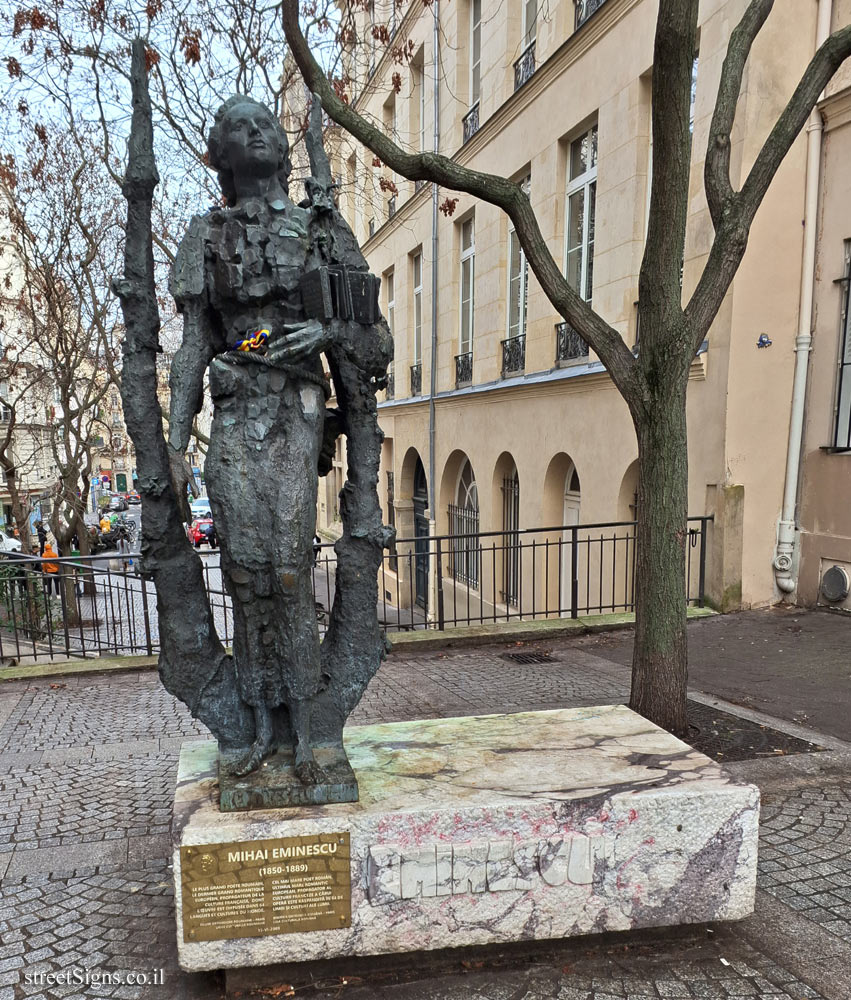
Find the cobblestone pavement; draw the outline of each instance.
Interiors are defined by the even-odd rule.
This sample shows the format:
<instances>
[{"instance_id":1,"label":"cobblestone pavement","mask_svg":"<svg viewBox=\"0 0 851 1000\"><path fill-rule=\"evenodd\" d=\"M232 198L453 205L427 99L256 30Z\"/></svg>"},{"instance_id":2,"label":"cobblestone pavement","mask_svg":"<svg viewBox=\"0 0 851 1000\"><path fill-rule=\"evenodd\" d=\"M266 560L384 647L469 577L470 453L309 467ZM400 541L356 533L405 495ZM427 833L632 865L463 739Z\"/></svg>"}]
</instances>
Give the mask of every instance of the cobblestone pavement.
<instances>
[{"instance_id":1,"label":"cobblestone pavement","mask_svg":"<svg viewBox=\"0 0 851 1000\"><path fill-rule=\"evenodd\" d=\"M180 742L204 732L161 687L153 670L115 676L93 675L3 684L0 695L0 1000L91 1000L222 1000L225 980L221 975L187 975L177 970L168 835L171 797ZM831 755L812 754L799 766L794 757L736 764L737 773L765 784L757 915L741 924L565 943L549 951L450 953L379 975L356 963L328 979L306 969L294 995L355 1000L664 1000L769 997L779 1000L847 1000L851 993L851 776L824 763ZM546 642L551 662L528 665L506 663L507 645L392 656L370 687L352 722L380 721L620 702L627 697L628 672L588 638ZM40 985L39 974L76 968L94 973L163 970L164 985Z\"/></svg>"},{"instance_id":2,"label":"cobblestone pavement","mask_svg":"<svg viewBox=\"0 0 851 1000\"><path fill-rule=\"evenodd\" d=\"M828 786L802 789L785 796L768 795L764 798L761 819L761 846L759 864L760 885L765 890L805 917L851 943L851 786Z\"/></svg>"}]
</instances>

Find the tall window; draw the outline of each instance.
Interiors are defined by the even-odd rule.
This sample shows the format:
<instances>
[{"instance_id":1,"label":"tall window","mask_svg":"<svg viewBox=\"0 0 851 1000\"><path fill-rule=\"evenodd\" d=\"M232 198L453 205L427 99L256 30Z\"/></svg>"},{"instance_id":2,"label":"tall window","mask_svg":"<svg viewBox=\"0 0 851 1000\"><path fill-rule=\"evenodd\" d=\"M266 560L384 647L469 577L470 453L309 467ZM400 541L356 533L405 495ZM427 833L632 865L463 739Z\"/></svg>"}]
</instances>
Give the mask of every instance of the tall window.
<instances>
[{"instance_id":1,"label":"tall window","mask_svg":"<svg viewBox=\"0 0 851 1000\"><path fill-rule=\"evenodd\" d=\"M411 89L410 112L411 117L410 126L410 140L413 147L420 152L425 151L425 87L424 58L422 48L411 64Z\"/></svg>"},{"instance_id":2,"label":"tall window","mask_svg":"<svg viewBox=\"0 0 851 1000\"><path fill-rule=\"evenodd\" d=\"M512 222L509 231L509 277L508 300L508 337L513 338L525 335L526 330L528 280L528 263ZM529 196L531 179L528 174L521 182L521 187L525 194Z\"/></svg>"},{"instance_id":3,"label":"tall window","mask_svg":"<svg viewBox=\"0 0 851 1000\"><path fill-rule=\"evenodd\" d=\"M422 253L418 252L413 255L412 263L413 291L413 364L420 364L422 360Z\"/></svg>"},{"instance_id":4,"label":"tall window","mask_svg":"<svg viewBox=\"0 0 851 1000\"><path fill-rule=\"evenodd\" d=\"M503 509L503 553L502 598L507 605L517 606L519 602L519 592L521 547L519 531L519 509L520 495L519 476L515 465L510 474L503 481L502 487Z\"/></svg>"},{"instance_id":5,"label":"tall window","mask_svg":"<svg viewBox=\"0 0 851 1000\"><path fill-rule=\"evenodd\" d=\"M475 238L474 227L474 219L472 216L461 225L461 269L460 282L461 288L460 345L460 354L468 354L472 352L474 329Z\"/></svg>"},{"instance_id":6,"label":"tall window","mask_svg":"<svg viewBox=\"0 0 851 1000\"><path fill-rule=\"evenodd\" d=\"M459 478L456 491L456 503L449 506L449 521L450 533L453 537L450 548L451 574L456 581L464 583L474 589L478 587L480 574L479 527L479 508L477 488L472 467L469 460L465 460Z\"/></svg>"},{"instance_id":7,"label":"tall window","mask_svg":"<svg viewBox=\"0 0 851 1000\"><path fill-rule=\"evenodd\" d=\"M523 0L523 31L522 48L526 50L536 39L536 25L538 0Z\"/></svg>"},{"instance_id":8,"label":"tall window","mask_svg":"<svg viewBox=\"0 0 851 1000\"><path fill-rule=\"evenodd\" d=\"M477 104L480 98L481 47L481 0L470 0L470 106Z\"/></svg>"},{"instance_id":9,"label":"tall window","mask_svg":"<svg viewBox=\"0 0 851 1000\"><path fill-rule=\"evenodd\" d=\"M833 444L835 448L851 449L851 240L845 240L845 264L842 282L843 306L842 310L839 367L839 380L837 393L836 424Z\"/></svg>"},{"instance_id":10,"label":"tall window","mask_svg":"<svg viewBox=\"0 0 851 1000\"><path fill-rule=\"evenodd\" d=\"M385 280L386 284L387 300L386 317L389 329L394 345L394 353L395 351L395 273L391 269L386 275ZM394 394L394 364L391 360L388 370L389 379L388 384L391 387L387 394L391 398Z\"/></svg>"},{"instance_id":11,"label":"tall window","mask_svg":"<svg viewBox=\"0 0 851 1000\"><path fill-rule=\"evenodd\" d=\"M593 281L593 263L597 166L597 151L598 129L596 124L572 142L569 149L566 218L566 277L571 286L576 289L584 300L590 301L592 297Z\"/></svg>"}]
</instances>

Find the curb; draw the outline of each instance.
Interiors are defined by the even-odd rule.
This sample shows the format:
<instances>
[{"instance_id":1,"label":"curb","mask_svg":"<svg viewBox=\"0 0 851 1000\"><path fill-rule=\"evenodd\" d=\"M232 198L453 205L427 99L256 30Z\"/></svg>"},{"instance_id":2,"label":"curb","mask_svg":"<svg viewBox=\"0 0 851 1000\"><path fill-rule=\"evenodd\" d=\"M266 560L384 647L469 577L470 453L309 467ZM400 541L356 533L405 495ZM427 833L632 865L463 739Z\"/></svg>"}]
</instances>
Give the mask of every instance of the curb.
<instances>
[{"instance_id":1,"label":"curb","mask_svg":"<svg viewBox=\"0 0 851 1000\"><path fill-rule=\"evenodd\" d=\"M568 636L626 629L634 625L635 615L631 613L590 616L574 619L544 619L536 621L498 623L465 628L455 628L442 632L423 630L407 633L390 633L391 653L425 651L441 648L461 648L500 642L544 640ZM149 656L107 657L10 666L0 668L0 683L53 677L109 673L119 673L158 668L158 655ZM718 613L708 608L688 608L687 615L689 620L713 617Z\"/></svg>"}]
</instances>

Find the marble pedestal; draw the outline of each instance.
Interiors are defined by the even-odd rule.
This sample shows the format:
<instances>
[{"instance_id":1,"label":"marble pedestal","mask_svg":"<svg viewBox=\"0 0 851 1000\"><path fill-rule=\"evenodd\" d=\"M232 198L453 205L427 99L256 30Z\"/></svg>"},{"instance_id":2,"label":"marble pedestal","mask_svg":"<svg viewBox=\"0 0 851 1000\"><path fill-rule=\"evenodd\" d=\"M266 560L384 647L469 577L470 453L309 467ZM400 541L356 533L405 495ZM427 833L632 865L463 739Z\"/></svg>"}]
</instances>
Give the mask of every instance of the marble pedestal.
<instances>
[{"instance_id":1,"label":"marble pedestal","mask_svg":"<svg viewBox=\"0 0 851 1000\"><path fill-rule=\"evenodd\" d=\"M191 971L561 937L607 931L744 917L753 910L756 873L759 794L756 787L735 782L715 763L623 706L602 707L385 724L346 729L346 747L360 787L359 802L240 813L221 813L218 808L217 753L215 742L185 743L181 752L173 825L178 951L181 968ZM341 928L206 941L184 940L180 847L314 835L326 839L348 834L351 842L351 921Z\"/></svg>"}]
</instances>

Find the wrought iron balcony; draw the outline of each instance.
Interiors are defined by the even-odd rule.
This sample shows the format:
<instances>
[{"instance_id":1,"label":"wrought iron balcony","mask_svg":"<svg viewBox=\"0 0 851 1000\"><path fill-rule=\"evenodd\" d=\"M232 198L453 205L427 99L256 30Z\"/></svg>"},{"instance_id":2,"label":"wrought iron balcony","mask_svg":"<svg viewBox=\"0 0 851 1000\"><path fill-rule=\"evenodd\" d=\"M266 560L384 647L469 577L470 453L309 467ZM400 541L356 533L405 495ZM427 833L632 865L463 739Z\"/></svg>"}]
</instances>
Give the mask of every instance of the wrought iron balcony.
<instances>
[{"instance_id":1,"label":"wrought iron balcony","mask_svg":"<svg viewBox=\"0 0 851 1000\"><path fill-rule=\"evenodd\" d=\"M422 394L422 364L418 363L410 366L410 394L413 398Z\"/></svg>"},{"instance_id":2,"label":"wrought iron balcony","mask_svg":"<svg viewBox=\"0 0 851 1000\"><path fill-rule=\"evenodd\" d=\"M414 194L418 193L421 190L426 186L428 182L424 179L414 180Z\"/></svg>"},{"instance_id":3,"label":"wrought iron balcony","mask_svg":"<svg viewBox=\"0 0 851 1000\"><path fill-rule=\"evenodd\" d=\"M368 224L368 229L369 237L374 236L376 229L376 224L374 218L370 218Z\"/></svg>"},{"instance_id":4,"label":"wrought iron balcony","mask_svg":"<svg viewBox=\"0 0 851 1000\"><path fill-rule=\"evenodd\" d=\"M519 335L502 341L502 377L524 371L525 366L525 335Z\"/></svg>"},{"instance_id":5,"label":"wrought iron balcony","mask_svg":"<svg viewBox=\"0 0 851 1000\"><path fill-rule=\"evenodd\" d=\"M456 388L472 384L472 377L473 357L472 352L469 352L455 356L456 378Z\"/></svg>"},{"instance_id":6,"label":"wrought iron balcony","mask_svg":"<svg viewBox=\"0 0 851 1000\"><path fill-rule=\"evenodd\" d=\"M535 71L535 41L532 41L523 52L514 64L514 90L517 91L531 78Z\"/></svg>"},{"instance_id":7,"label":"wrought iron balcony","mask_svg":"<svg viewBox=\"0 0 851 1000\"><path fill-rule=\"evenodd\" d=\"M385 391L386 399L393 399L395 396L395 378L393 370L387 372L386 390Z\"/></svg>"},{"instance_id":8,"label":"wrought iron balcony","mask_svg":"<svg viewBox=\"0 0 851 1000\"><path fill-rule=\"evenodd\" d=\"M556 325L556 364L587 357L589 352L587 344L578 332L568 322L561 322Z\"/></svg>"},{"instance_id":9,"label":"wrought iron balcony","mask_svg":"<svg viewBox=\"0 0 851 1000\"><path fill-rule=\"evenodd\" d=\"M466 143L480 128L479 114L480 105L477 101L463 119L463 142Z\"/></svg>"},{"instance_id":10,"label":"wrought iron balcony","mask_svg":"<svg viewBox=\"0 0 851 1000\"><path fill-rule=\"evenodd\" d=\"M392 219L396 212L396 197L394 194L388 201L387 205L387 209L388 219Z\"/></svg>"},{"instance_id":11,"label":"wrought iron balcony","mask_svg":"<svg viewBox=\"0 0 851 1000\"><path fill-rule=\"evenodd\" d=\"M605 0L575 0L576 4L575 19L575 30L582 26L605 2Z\"/></svg>"}]
</instances>

